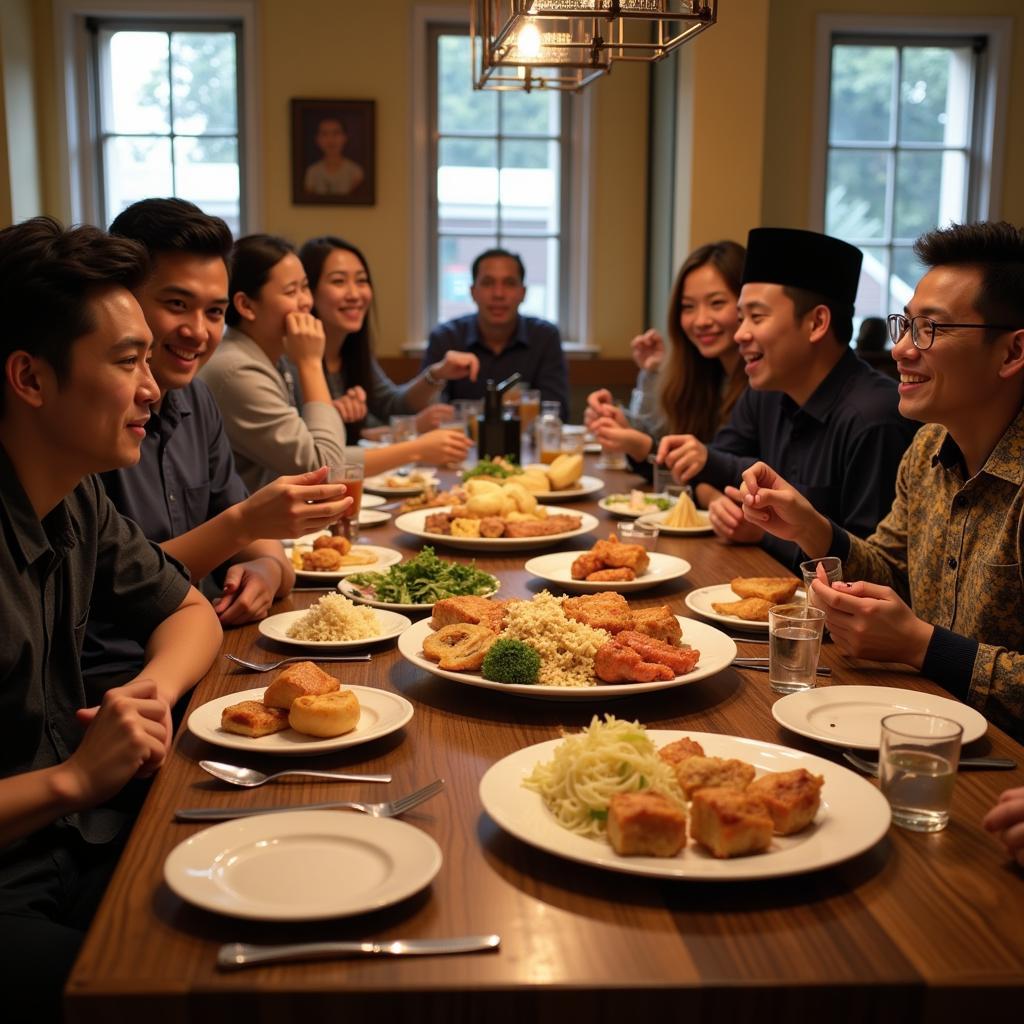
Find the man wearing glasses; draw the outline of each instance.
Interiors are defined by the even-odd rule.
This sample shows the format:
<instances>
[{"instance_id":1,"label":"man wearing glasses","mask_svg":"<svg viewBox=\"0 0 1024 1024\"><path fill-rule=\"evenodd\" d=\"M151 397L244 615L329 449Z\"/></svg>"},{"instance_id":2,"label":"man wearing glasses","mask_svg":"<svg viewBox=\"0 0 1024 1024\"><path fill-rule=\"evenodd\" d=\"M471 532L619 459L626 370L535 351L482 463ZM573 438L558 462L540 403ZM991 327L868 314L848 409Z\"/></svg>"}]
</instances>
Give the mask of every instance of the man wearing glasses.
<instances>
[{"instance_id":1,"label":"man wearing glasses","mask_svg":"<svg viewBox=\"0 0 1024 1024\"><path fill-rule=\"evenodd\" d=\"M825 517L769 466L759 462L744 473L744 517L769 532L797 543L809 557L836 555L844 559L844 576L854 583L812 584L838 649L853 656L911 664L1020 740L1024 738L1024 590L1021 549L1024 532L1024 231L1005 222L961 225L923 235L914 251L927 270L904 313L888 318L898 367L900 413L924 423L900 464L893 508L867 540L856 538Z\"/></svg>"}]
</instances>

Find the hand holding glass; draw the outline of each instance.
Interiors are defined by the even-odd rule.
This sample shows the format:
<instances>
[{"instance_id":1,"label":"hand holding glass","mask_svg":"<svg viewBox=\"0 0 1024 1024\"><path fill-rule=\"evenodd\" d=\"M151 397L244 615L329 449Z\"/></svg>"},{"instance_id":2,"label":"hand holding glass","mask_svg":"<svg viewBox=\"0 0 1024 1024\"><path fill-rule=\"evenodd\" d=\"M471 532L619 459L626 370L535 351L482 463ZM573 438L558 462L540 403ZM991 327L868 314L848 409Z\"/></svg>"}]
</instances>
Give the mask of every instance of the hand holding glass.
<instances>
[{"instance_id":1,"label":"hand holding glass","mask_svg":"<svg viewBox=\"0 0 1024 1024\"><path fill-rule=\"evenodd\" d=\"M807 602L814 607L819 607L813 596L811 584L816 578L821 582L818 572L819 564L827 576L829 588L833 582L843 581L843 568L841 558L829 556L802 562L800 566Z\"/></svg>"}]
</instances>

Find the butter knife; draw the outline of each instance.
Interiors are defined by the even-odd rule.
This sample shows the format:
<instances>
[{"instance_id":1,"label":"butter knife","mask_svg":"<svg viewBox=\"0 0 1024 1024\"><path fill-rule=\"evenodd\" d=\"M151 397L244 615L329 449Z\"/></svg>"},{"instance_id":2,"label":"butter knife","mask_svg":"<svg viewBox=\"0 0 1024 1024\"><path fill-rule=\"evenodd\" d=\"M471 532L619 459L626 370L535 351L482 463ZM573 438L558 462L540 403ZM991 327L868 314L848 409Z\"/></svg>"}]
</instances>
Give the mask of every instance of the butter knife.
<instances>
[{"instance_id":1,"label":"butter knife","mask_svg":"<svg viewBox=\"0 0 1024 1024\"><path fill-rule=\"evenodd\" d=\"M345 941L263 946L244 943L227 943L218 950L217 965L225 970L266 963L330 959L349 956L387 956L460 954L496 950L500 947L500 936L496 934L450 938L377 941Z\"/></svg>"},{"instance_id":2,"label":"butter knife","mask_svg":"<svg viewBox=\"0 0 1024 1024\"><path fill-rule=\"evenodd\" d=\"M738 657L731 663L738 668L769 672L768 659L748 658ZM832 675L832 669L826 666L818 666L816 669L816 674L823 677Z\"/></svg>"}]
</instances>

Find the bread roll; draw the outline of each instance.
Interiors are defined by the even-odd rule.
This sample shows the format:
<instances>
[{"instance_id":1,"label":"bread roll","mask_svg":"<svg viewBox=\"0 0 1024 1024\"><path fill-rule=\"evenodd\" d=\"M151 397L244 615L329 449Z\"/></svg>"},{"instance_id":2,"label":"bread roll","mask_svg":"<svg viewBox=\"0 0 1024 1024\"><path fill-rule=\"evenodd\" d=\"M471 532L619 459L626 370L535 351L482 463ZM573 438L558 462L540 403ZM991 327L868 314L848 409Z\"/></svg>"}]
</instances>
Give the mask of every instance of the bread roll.
<instances>
[{"instance_id":1,"label":"bread roll","mask_svg":"<svg viewBox=\"0 0 1024 1024\"><path fill-rule=\"evenodd\" d=\"M309 735L326 738L338 736L348 732L355 728L360 719L360 706L354 694L348 690L342 690L315 696L301 696L296 698L292 704L289 714L289 723L294 730Z\"/></svg>"},{"instance_id":2,"label":"bread roll","mask_svg":"<svg viewBox=\"0 0 1024 1024\"><path fill-rule=\"evenodd\" d=\"M245 701L222 710L221 729L228 732L253 738L257 738L287 729L289 725L287 713L280 709L266 706L258 701Z\"/></svg>"},{"instance_id":3,"label":"bread roll","mask_svg":"<svg viewBox=\"0 0 1024 1024\"><path fill-rule=\"evenodd\" d=\"M312 662L302 661L291 665L279 673L273 683L266 689L263 700L265 705L289 710L295 698L306 695L319 695L339 690L340 683Z\"/></svg>"},{"instance_id":4,"label":"bread roll","mask_svg":"<svg viewBox=\"0 0 1024 1024\"><path fill-rule=\"evenodd\" d=\"M584 464L582 455L576 454L560 454L547 469L547 475L553 490L562 490L571 488L581 476Z\"/></svg>"}]
</instances>

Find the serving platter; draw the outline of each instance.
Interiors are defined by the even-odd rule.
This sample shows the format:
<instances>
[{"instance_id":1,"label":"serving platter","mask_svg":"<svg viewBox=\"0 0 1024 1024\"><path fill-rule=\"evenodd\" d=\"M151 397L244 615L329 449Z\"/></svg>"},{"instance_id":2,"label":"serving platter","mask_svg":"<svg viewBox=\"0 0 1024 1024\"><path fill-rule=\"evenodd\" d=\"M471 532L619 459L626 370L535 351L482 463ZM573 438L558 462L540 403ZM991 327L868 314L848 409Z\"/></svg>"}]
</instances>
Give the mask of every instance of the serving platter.
<instances>
[{"instance_id":1,"label":"serving platter","mask_svg":"<svg viewBox=\"0 0 1024 1024\"><path fill-rule=\"evenodd\" d=\"M427 532L424 527L428 515L450 512L450 505L436 508L420 509L405 513L397 517L394 524L397 529L428 542L460 550L502 552L554 546L574 537L586 535L598 527L599 523L597 518L587 512L576 512L570 513L579 517L582 524L577 529L542 537L509 538L455 537ZM366 567L363 571L371 570L375 567Z\"/></svg>"},{"instance_id":2,"label":"serving platter","mask_svg":"<svg viewBox=\"0 0 1024 1024\"><path fill-rule=\"evenodd\" d=\"M571 566L581 552L569 551L546 554L529 559L524 567L527 572L564 590L578 592L593 592L613 590L617 592L632 592L650 589L685 576L691 569L690 563L679 557L655 552L649 553L649 568L634 580L624 581L594 581L572 579Z\"/></svg>"}]
</instances>

